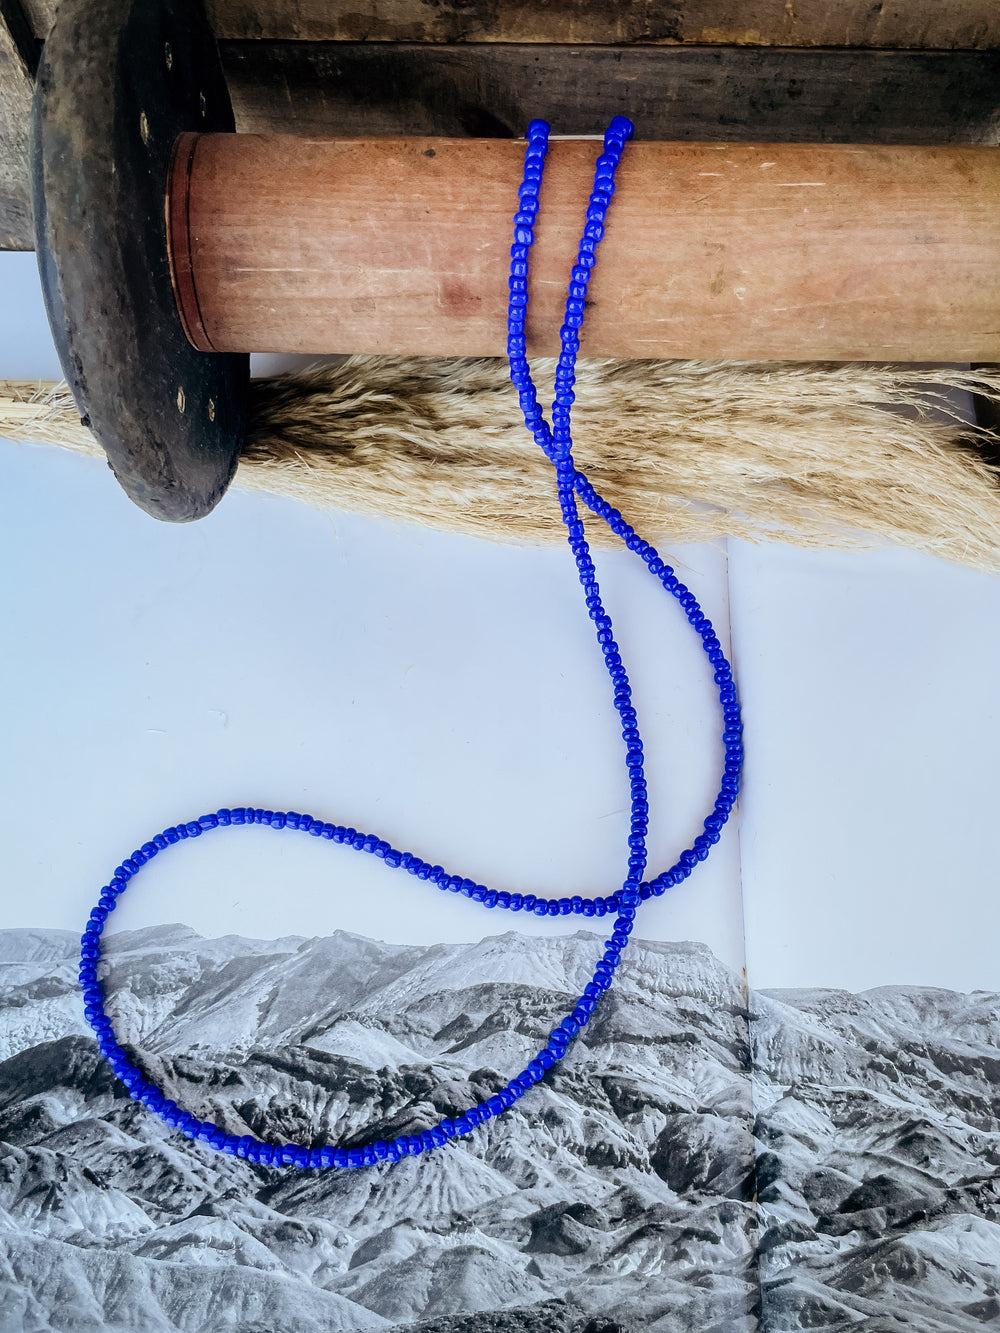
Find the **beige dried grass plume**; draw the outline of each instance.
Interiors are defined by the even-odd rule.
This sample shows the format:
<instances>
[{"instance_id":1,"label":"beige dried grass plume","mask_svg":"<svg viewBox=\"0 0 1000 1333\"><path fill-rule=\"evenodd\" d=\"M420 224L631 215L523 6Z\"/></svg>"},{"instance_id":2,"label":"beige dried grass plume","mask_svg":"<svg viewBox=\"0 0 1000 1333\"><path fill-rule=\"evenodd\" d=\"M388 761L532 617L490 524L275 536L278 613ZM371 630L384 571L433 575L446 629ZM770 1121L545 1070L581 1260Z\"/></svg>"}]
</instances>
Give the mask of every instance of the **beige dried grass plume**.
<instances>
[{"instance_id":1,"label":"beige dried grass plume","mask_svg":"<svg viewBox=\"0 0 1000 1333\"><path fill-rule=\"evenodd\" d=\"M1000 472L977 446L997 448L995 437L960 418L948 390L968 390L1000 402L1000 372L856 363L755 363L604 360L580 362L574 418L575 455L596 486L642 533L679 543L732 535L755 540L771 537L804 546L900 544L989 572L1000 572ZM250 432L235 484L341 510L387 516L495 540L562 541L552 470L519 421L517 402L501 360L367 356L304 373L253 382ZM0 386L0 434L47 441L92 454L101 452L79 421L65 387L32 393L33 386L7 386L6 403ZM553 381L554 360L532 362L541 397ZM607 540L602 524L588 526L597 543Z\"/></svg>"}]
</instances>

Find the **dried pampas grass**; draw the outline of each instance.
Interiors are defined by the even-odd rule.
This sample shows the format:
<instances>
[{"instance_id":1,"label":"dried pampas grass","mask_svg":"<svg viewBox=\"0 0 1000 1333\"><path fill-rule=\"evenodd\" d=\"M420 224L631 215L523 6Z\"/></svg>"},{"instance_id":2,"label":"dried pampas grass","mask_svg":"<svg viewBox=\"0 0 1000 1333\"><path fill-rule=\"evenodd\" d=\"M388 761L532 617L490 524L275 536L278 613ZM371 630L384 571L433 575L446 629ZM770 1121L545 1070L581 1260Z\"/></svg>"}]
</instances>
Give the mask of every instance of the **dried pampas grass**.
<instances>
[{"instance_id":1,"label":"dried pampas grass","mask_svg":"<svg viewBox=\"0 0 1000 1333\"><path fill-rule=\"evenodd\" d=\"M774 538L806 546L900 544L989 572L1000 572L1000 469L987 462L982 447L998 445L989 433L968 423L953 405L950 391L967 390L1000 402L1000 372L872 364L581 361L574 414L575 457L597 487L642 533L682 543L730 535L751 539ZM388 516L495 540L562 541L552 470L524 429L503 360L351 357L336 365L252 383L250 431L236 484L340 510ZM27 386L0 388L0 434L47 441L93 454L101 452L79 421L65 387L33 393ZM539 389L552 384L554 360L532 363ZM588 529L598 544L607 536L596 521Z\"/></svg>"}]
</instances>

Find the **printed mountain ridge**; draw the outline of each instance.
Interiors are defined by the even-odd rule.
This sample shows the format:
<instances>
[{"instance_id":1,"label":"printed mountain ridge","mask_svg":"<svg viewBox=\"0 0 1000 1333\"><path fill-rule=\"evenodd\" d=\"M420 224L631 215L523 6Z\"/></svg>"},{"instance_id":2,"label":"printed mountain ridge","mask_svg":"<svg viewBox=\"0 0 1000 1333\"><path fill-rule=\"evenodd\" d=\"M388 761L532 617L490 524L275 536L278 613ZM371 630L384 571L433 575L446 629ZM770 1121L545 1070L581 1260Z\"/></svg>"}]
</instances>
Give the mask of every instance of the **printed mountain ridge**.
<instances>
[{"instance_id":1,"label":"printed mountain ridge","mask_svg":"<svg viewBox=\"0 0 1000 1333\"><path fill-rule=\"evenodd\" d=\"M702 945L635 942L621 976L568 1058L508 1115L441 1151L376 1172L274 1173L188 1143L129 1101L86 1035L75 982L76 938L65 932L0 932L0 1088L1 1330L59 1328L58 1301L81 1329L212 1329L213 1309L227 1308L227 1327L581 1333L829 1329L970 1330L1000 1318L996 1274L1000 1269L1000 995L885 986L860 996L828 990L752 993ZM183 1104L240 1133L344 1141L416 1131L490 1093L530 1056L587 980L602 937L498 937L467 945L394 946L342 933L325 939L204 940L183 926L112 936L108 1008L150 1072Z\"/></svg>"}]
</instances>

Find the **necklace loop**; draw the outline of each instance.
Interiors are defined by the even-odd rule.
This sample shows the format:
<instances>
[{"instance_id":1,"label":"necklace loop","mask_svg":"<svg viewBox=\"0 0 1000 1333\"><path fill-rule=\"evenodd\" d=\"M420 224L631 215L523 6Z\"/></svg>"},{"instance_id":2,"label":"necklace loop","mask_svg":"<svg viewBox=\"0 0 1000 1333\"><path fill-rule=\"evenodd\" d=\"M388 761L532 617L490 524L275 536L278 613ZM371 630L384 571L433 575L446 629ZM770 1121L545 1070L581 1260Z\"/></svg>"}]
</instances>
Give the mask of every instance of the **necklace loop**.
<instances>
[{"instance_id":1,"label":"necklace loop","mask_svg":"<svg viewBox=\"0 0 1000 1333\"><path fill-rule=\"evenodd\" d=\"M527 428L554 465L560 509L599 646L613 686L613 702L621 722L631 800L627 870L621 889L607 897L546 898L532 894L497 892L396 849L378 837L301 814L249 808L223 809L159 833L118 866L89 917L81 942L80 978L87 1020L97 1036L98 1047L132 1097L189 1138L263 1165L319 1168L372 1166L437 1148L507 1110L556 1064L591 1016L603 992L609 989L628 943L640 903L685 880L716 844L737 798L742 757L741 718L731 669L712 625L692 593L658 554L597 491L574 463L570 427L579 339L586 309L586 295L624 147L634 132L630 121L615 116L604 137L577 257L569 283L550 425L541 412L526 355L525 325L530 260L550 126L540 119L530 122L511 249L507 345L511 376ZM329 1145L268 1144L252 1135L236 1136L181 1109L148 1080L120 1045L106 1011L97 969L101 958L100 937L118 898L146 862L171 846L219 828L250 824L296 830L378 856L386 865L493 908L547 915L615 916L612 934L587 986L532 1060L493 1096L421 1133L346 1149ZM703 830L670 868L646 882L648 807L643 750L629 679L601 595L576 497L632 550L683 608L712 665L724 720L725 767L719 793Z\"/></svg>"}]
</instances>

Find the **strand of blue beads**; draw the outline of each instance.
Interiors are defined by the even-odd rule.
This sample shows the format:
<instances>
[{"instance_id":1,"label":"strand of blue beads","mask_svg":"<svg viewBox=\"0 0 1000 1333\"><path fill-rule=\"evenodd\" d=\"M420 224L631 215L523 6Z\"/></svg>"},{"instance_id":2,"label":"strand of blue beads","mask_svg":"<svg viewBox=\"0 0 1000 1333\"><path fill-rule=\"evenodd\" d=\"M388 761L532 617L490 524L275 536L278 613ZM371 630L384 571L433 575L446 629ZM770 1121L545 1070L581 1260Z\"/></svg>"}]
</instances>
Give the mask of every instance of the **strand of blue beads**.
<instances>
[{"instance_id":1,"label":"strand of blue beads","mask_svg":"<svg viewBox=\"0 0 1000 1333\"><path fill-rule=\"evenodd\" d=\"M393 848L378 837L301 814L249 808L223 809L159 833L119 865L92 912L81 940L80 977L86 1016L97 1037L99 1049L131 1096L187 1137L262 1165L321 1168L374 1166L439 1147L508 1109L561 1059L609 986L629 941L639 903L684 880L715 844L736 800L742 756L740 712L730 668L710 621L703 615L695 597L649 544L599 495L573 461L570 425L576 359L588 285L615 185L615 172L633 127L626 119L613 119L597 164L577 261L572 270L557 369L551 429L542 416L527 362L524 327L528 296L529 260L549 135L545 122L531 122L511 253L507 344L511 375L529 431L554 464L560 507L590 614L614 690L614 704L621 720L631 800L628 870L620 891L607 897L548 897L495 891ZM107 1015L97 972L104 926L119 897L144 864L167 848L216 828L255 824L300 831L380 857L386 865L493 908L547 915L615 916L614 928L590 981L569 1014L551 1030L547 1043L523 1069L493 1096L421 1133L350 1148L267 1143L251 1135L236 1136L185 1111L149 1082L120 1045ZM648 817L642 746L628 678L600 592L576 501L577 496L640 558L685 611L713 667L724 719L725 769L719 793L703 831L668 870L644 882Z\"/></svg>"}]
</instances>

